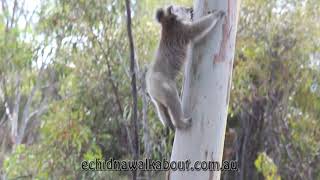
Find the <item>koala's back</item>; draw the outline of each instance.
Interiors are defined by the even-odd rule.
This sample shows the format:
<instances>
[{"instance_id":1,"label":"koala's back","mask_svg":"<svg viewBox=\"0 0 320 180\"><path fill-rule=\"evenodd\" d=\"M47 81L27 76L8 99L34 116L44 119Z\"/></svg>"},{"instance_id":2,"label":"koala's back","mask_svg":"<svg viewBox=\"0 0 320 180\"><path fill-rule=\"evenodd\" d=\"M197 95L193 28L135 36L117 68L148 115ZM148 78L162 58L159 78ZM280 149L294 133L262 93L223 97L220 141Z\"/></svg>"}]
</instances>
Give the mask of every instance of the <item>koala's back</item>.
<instances>
[{"instance_id":1,"label":"koala's back","mask_svg":"<svg viewBox=\"0 0 320 180\"><path fill-rule=\"evenodd\" d=\"M170 79L174 80L177 75L179 72L186 58L188 41L183 35L182 31L178 31L176 32L171 32L171 35L165 34L169 32L167 32L162 34L161 40L157 51L156 58L151 68L153 71L162 73Z\"/></svg>"}]
</instances>

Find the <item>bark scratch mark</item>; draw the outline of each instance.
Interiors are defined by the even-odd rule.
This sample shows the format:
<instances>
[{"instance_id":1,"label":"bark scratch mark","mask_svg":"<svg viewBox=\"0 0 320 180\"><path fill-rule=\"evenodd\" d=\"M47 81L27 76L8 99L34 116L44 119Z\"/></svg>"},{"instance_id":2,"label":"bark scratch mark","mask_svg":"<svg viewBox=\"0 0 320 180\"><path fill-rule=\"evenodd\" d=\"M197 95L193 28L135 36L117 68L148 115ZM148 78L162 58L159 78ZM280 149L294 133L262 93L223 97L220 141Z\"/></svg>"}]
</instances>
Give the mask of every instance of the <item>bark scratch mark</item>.
<instances>
[{"instance_id":1,"label":"bark scratch mark","mask_svg":"<svg viewBox=\"0 0 320 180\"><path fill-rule=\"evenodd\" d=\"M208 156L208 150L206 150L205 153L205 160L209 159L207 158Z\"/></svg>"}]
</instances>

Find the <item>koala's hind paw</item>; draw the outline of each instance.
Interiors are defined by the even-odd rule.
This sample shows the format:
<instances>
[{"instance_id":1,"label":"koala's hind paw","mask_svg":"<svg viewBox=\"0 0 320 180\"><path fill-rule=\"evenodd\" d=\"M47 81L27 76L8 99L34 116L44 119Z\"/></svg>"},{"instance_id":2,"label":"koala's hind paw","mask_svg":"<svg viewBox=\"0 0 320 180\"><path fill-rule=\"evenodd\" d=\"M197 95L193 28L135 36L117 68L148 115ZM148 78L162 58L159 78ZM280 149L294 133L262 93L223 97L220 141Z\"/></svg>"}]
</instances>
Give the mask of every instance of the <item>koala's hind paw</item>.
<instances>
[{"instance_id":1,"label":"koala's hind paw","mask_svg":"<svg viewBox=\"0 0 320 180\"><path fill-rule=\"evenodd\" d=\"M192 121L192 117L188 117L190 118L184 118L183 123L184 121L184 127L182 128L186 129L190 127L191 127Z\"/></svg>"}]
</instances>

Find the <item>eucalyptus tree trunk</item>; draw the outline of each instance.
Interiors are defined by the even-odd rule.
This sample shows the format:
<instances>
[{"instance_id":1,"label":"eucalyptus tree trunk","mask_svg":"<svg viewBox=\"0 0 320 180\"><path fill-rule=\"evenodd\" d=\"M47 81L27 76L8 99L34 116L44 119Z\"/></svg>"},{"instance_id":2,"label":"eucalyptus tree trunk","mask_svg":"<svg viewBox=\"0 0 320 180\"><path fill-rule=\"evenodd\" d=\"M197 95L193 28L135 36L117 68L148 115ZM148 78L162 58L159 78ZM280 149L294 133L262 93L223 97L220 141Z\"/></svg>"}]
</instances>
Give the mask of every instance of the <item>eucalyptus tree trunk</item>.
<instances>
[{"instance_id":1,"label":"eucalyptus tree trunk","mask_svg":"<svg viewBox=\"0 0 320 180\"><path fill-rule=\"evenodd\" d=\"M221 163L222 159L228 107L232 76L233 62L234 57L238 15L240 4L240 0L194 0L195 20L210 10L222 10L226 12L226 17L216 25L212 32L202 41L195 45L186 66L184 89L182 100L184 113L192 117L192 125L190 129L186 130L176 130L171 158L171 162L176 161L182 161L191 160L190 168L197 161L216 161ZM174 171L170 170L168 174L168 179L173 180L187 180L220 179L221 171Z\"/></svg>"}]
</instances>

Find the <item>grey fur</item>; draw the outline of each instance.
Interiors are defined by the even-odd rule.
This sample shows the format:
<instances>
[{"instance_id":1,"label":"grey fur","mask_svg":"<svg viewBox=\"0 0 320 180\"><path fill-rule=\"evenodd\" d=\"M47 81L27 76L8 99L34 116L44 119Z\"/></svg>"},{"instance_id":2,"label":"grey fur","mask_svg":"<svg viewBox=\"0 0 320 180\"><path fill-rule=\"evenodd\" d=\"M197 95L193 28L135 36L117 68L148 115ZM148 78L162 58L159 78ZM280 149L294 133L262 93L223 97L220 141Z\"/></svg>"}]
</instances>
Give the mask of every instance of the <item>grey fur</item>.
<instances>
[{"instance_id":1,"label":"grey fur","mask_svg":"<svg viewBox=\"0 0 320 180\"><path fill-rule=\"evenodd\" d=\"M147 90L157 110L158 115L163 124L170 127L171 129L178 128L184 129L189 127L192 121L190 117L184 117L180 100L177 89L175 80L177 75L181 69L187 58L188 46L192 43L194 43L200 40L213 29L216 24L225 14L221 11L215 11L205 16L194 22L191 22L193 15L192 9L178 6L170 6L166 9L158 9L156 15L157 20L162 25L161 37L155 60L148 70L146 77L146 82Z\"/></svg>"}]
</instances>

